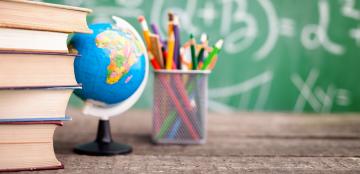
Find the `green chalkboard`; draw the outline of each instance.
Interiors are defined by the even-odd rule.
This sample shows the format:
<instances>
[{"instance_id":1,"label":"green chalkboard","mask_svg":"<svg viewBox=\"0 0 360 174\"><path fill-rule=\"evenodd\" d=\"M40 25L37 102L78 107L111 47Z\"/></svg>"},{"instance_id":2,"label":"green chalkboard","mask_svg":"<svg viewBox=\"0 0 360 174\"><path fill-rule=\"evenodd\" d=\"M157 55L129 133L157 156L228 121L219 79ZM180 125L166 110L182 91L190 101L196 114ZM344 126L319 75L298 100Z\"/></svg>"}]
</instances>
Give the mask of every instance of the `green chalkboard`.
<instances>
[{"instance_id":1,"label":"green chalkboard","mask_svg":"<svg viewBox=\"0 0 360 174\"><path fill-rule=\"evenodd\" d=\"M218 63L210 78L209 91L209 106L210 110L222 112L230 112L238 110L275 111L320 112L353 112L360 111L360 2L355 0L176 0L54 0L49 2L86 7L94 10L89 19L89 23L110 21L112 15L123 17L134 25L140 32L140 27L136 20L139 15L144 15L147 19L159 25L163 33L166 29L166 16L169 9L181 17L182 40L187 40L190 32L198 36L203 32L210 34L210 43L214 43L219 38L225 38L225 44ZM147 89L137 107L151 107L152 78Z\"/></svg>"}]
</instances>

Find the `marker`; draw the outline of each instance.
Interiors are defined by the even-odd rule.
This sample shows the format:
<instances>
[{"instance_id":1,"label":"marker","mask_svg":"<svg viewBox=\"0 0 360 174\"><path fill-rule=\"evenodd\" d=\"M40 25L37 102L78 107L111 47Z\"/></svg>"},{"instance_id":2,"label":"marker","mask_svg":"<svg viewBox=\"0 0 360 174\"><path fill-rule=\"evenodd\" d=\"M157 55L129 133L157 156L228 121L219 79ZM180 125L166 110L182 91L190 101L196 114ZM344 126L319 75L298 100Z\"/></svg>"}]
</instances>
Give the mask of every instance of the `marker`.
<instances>
[{"instance_id":1,"label":"marker","mask_svg":"<svg viewBox=\"0 0 360 174\"><path fill-rule=\"evenodd\" d=\"M174 38L174 34L172 33L169 38L168 41L168 49L166 63L166 68L167 70L171 70L173 66L173 62L174 48L175 41Z\"/></svg>"},{"instance_id":2,"label":"marker","mask_svg":"<svg viewBox=\"0 0 360 174\"><path fill-rule=\"evenodd\" d=\"M223 40L221 38L213 47L213 49L208 56L204 61L203 65L201 69L204 70L206 70L216 55L218 54L221 49L223 44Z\"/></svg>"},{"instance_id":3,"label":"marker","mask_svg":"<svg viewBox=\"0 0 360 174\"><path fill-rule=\"evenodd\" d=\"M141 29L142 28L145 41L148 48L149 51L151 47L150 34L149 29L146 21L144 17L145 16L139 16L138 20L141 25Z\"/></svg>"},{"instance_id":4,"label":"marker","mask_svg":"<svg viewBox=\"0 0 360 174\"><path fill-rule=\"evenodd\" d=\"M180 44L181 44L180 40L179 23L179 18L177 16L173 16L173 30L175 38L175 42L174 57L174 61L176 65L176 69L181 69L181 62L179 56L180 58L180 51L179 53L180 48Z\"/></svg>"},{"instance_id":5,"label":"marker","mask_svg":"<svg viewBox=\"0 0 360 174\"><path fill-rule=\"evenodd\" d=\"M190 34L191 46L190 45L191 50L192 66L192 70L196 70L198 62L197 63L196 55L195 44L196 42L194 38L193 34Z\"/></svg>"}]
</instances>

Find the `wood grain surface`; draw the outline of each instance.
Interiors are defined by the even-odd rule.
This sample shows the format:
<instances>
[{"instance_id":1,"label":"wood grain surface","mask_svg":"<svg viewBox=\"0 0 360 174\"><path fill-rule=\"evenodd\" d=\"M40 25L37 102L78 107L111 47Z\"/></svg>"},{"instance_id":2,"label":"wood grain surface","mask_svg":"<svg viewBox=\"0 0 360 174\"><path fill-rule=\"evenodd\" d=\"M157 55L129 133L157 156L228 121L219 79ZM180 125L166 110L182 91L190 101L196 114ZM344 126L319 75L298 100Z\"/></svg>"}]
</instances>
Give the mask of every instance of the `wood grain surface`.
<instances>
[{"instance_id":1,"label":"wood grain surface","mask_svg":"<svg viewBox=\"0 0 360 174\"><path fill-rule=\"evenodd\" d=\"M83 116L78 110L68 109L69 114L74 118L71 122L66 122L64 127L59 128L55 134L55 150L59 159L65 166L64 170L34 172L30 173L171 173L360 173L360 114L324 115L295 114L281 113L240 113L225 115L210 113L208 120L208 138L206 145L155 145L151 143L149 134L151 130L151 111L132 110L111 120L111 127L114 140L132 145L134 149L132 154L125 156L97 157L73 154L72 148L78 144L93 140L96 134L97 118Z\"/></svg>"}]
</instances>

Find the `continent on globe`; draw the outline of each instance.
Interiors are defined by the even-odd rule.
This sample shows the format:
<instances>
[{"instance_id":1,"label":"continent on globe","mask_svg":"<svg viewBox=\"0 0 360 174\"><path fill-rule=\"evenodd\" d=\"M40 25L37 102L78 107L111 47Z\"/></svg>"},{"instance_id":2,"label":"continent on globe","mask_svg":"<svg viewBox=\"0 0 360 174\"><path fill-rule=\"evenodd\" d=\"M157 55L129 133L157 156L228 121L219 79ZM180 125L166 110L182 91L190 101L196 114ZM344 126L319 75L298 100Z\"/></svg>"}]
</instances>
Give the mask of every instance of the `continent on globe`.
<instances>
[{"instance_id":1,"label":"continent on globe","mask_svg":"<svg viewBox=\"0 0 360 174\"><path fill-rule=\"evenodd\" d=\"M140 42L136 38L134 34L129 30L125 29L123 30L107 30L98 34L95 40L96 46L107 50L110 58L110 63L107 67L107 73L106 84L114 84L116 83L129 72L130 68L138 61L138 59L143 52ZM127 82L132 79L126 79L126 83Z\"/></svg>"},{"instance_id":2,"label":"continent on globe","mask_svg":"<svg viewBox=\"0 0 360 174\"><path fill-rule=\"evenodd\" d=\"M98 102L107 105L117 104L125 101L142 89L144 89L139 87L145 82L147 71L148 61L146 53L146 48L142 42L141 37L132 26L123 20L119 20L115 25L108 23L103 23L93 24L88 27L94 32L91 34L75 33L71 39L70 44L72 48L78 50L78 55L74 62L74 70L76 79L78 83L82 84L82 90L75 91L75 94L84 100L89 100Z\"/></svg>"}]
</instances>

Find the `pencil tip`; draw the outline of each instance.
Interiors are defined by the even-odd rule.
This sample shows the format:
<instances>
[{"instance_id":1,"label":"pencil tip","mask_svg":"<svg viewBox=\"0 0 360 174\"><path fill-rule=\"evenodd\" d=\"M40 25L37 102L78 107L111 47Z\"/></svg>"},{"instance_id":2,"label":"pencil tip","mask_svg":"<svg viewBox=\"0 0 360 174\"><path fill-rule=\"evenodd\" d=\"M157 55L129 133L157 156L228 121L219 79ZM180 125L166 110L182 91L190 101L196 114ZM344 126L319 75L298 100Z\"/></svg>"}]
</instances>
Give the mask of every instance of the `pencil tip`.
<instances>
[{"instance_id":1,"label":"pencil tip","mask_svg":"<svg viewBox=\"0 0 360 174\"><path fill-rule=\"evenodd\" d=\"M206 33L202 33L201 36L200 40L202 41L200 42L206 42L207 40L207 34Z\"/></svg>"},{"instance_id":2,"label":"pencil tip","mask_svg":"<svg viewBox=\"0 0 360 174\"><path fill-rule=\"evenodd\" d=\"M169 21L173 21L174 19L174 15L171 11L169 12L168 13L168 17Z\"/></svg>"},{"instance_id":3,"label":"pencil tip","mask_svg":"<svg viewBox=\"0 0 360 174\"><path fill-rule=\"evenodd\" d=\"M139 22L143 22L145 20L144 16L139 16L138 19Z\"/></svg>"},{"instance_id":4,"label":"pencil tip","mask_svg":"<svg viewBox=\"0 0 360 174\"><path fill-rule=\"evenodd\" d=\"M215 45L217 48L221 49L223 45L224 41L225 40L221 39L220 40L219 39Z\"/></svg>"}]
</instances>

